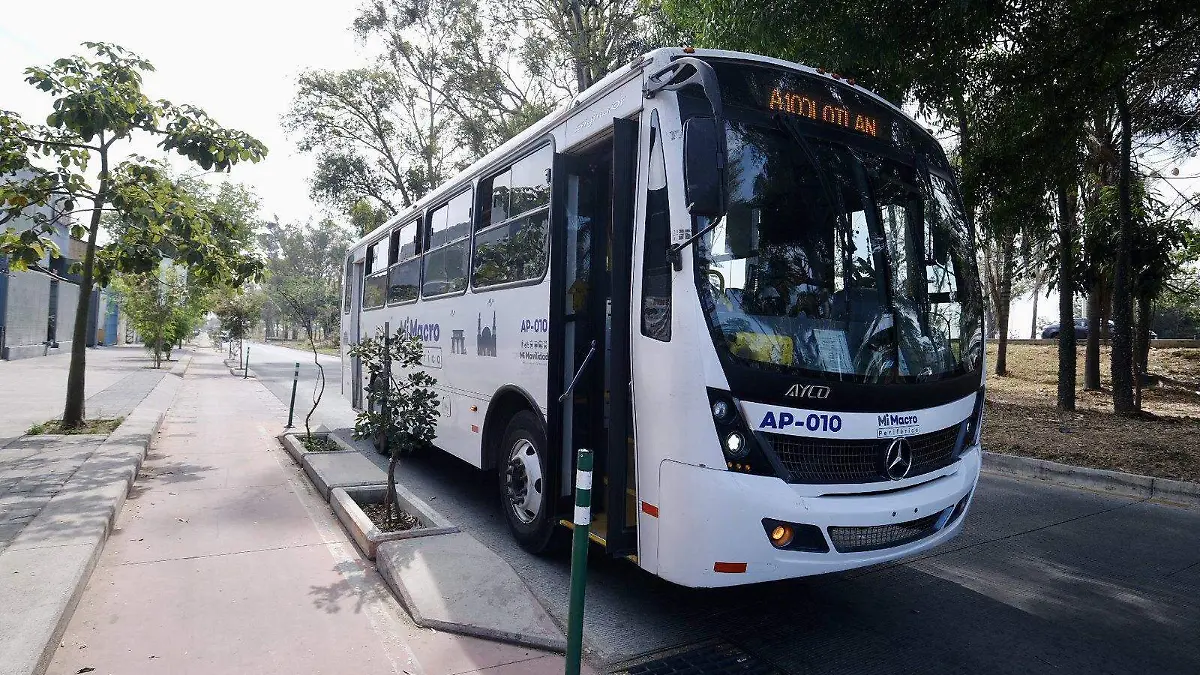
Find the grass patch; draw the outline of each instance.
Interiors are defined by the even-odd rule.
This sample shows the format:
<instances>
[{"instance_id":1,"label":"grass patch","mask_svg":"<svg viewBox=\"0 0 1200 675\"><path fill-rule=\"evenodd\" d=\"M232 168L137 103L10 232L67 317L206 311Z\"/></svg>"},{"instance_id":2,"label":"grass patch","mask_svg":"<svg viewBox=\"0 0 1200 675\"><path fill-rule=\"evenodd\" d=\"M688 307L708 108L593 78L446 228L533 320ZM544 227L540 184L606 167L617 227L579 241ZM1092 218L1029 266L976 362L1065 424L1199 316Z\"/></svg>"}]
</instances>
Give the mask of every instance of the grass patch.
<instances>
[{"instance_id":1,"label":"grass patch","mask_svg":"<svg viewBox=\"0 0 1200 675\"><path fill-rule=\"evenodd\" d=\"M116 418L112 419L93 419L85 420L82 425L72 428L64 428L58 419L32 425L27 432L27 435L109 435L122 423L124 418Z\"/></svg>"},{"instance_id":2,"label":"grass patch","mask_svg":"<svg viewBox=\"0 0 1200 675\"><path fill-rule=\"evenodd\" d=\"M311 349L307 340L290 340L270 339L265 344L287 347L312 353ZM331 356L341 356L340 347L334 343L317 343L317 349L318 353Z\"/></svg>"},{"instance_id":3,"label":"grass patch","mask_svg":"<svg viewBox=\"0 0 1200 675\"><path fill-rule=\"evenodd\" d=\"M331 452L340 451L343 449L335 442L328 437L315 435L310 437L306 436L300 436L299 439L305 450L309 452Z\"/></svg>"}]
</instances>

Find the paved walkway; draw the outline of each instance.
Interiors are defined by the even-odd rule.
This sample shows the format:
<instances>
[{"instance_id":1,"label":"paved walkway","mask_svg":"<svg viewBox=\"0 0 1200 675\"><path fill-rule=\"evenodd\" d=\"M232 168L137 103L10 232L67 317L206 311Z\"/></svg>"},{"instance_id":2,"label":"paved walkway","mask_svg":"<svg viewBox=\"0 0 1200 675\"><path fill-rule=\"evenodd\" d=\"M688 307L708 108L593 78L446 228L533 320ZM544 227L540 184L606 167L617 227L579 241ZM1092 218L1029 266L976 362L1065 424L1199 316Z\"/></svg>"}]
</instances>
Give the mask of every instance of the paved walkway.
<instances>
[{"instance_id":1,"label":"paved walkway","mask_svg":"<svg viewBox=\"0 0 1200 675\"><path fill-rule=\"evenodd\" d=\"M30 426L60 416L65 398L65 384L69 363L67 355L0 363L0 468L0 551L4 550L37 515L104 440L104 436L22 436ZM166 376L167 369L146 369L150 360L140 346L88 351L87 391L94 392L86 399L85 408L90 418L114 418L127 416Z\"/></svg>"},{"instance_id":2,"label":"paved walkway","mask_svg":"<svg viewBox=\"0 0 1200 675\"><path fill-rule=\"evenodd\" d=\"M73 675L80 672L201 674L224 673L397 673L443 675L479 672L494 674L562 673L561 656L415 627L338 525L332 514L274 438L281 431L287 409L259 382L231 377L215 351L196 355L47 673Z\"/></svg>"},{"instance_id":3,"label":"paved walkway","mask_svg":"<svg viewBox=\"0 0 1200 675\"><path fill-rule=\"evenodd\" d=\"M66 394L66 384L69 367L69 354L10 361L0 361L0 449L25 434L31 425L61 416ZM168 364L160 371L151 370L148 352L140 345L88 349L85 392L88 396L86 408L89 417L109 415L111 408L101 406L102 401L124 397L125 389L135 389L141 392L139 403L174 363ZM127 413L133 406L121 401L116 403L118 416ZM136 379L131 380L115 389L109 389L134 373L145 373Z\"/></svg>"}]
</instances>

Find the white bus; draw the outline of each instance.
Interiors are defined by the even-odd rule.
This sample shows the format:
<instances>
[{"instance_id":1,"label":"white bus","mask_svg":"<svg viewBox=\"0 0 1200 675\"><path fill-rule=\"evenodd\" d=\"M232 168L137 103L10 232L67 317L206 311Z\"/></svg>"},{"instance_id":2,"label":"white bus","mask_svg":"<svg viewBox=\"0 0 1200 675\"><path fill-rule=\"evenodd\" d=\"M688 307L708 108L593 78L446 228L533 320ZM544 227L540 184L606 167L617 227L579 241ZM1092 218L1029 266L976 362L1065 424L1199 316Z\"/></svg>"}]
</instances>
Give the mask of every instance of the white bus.
<instances>
[{"instance_id":1,"label":"white bus","mask_svg":"<svg viewBox=\"0 0 1200 675\"><path fill-rule=\"evenodd\" d=\"M888 102L842 78L789 62L723 50L661 49L619 69L353 245L346 263L342 383L354 406L364 405L363 368L345 355L347 347L388 323L420 337L441 399L437 447L481 469L497 471L503 511L514 535L529 551L541 552L570 517L576 448L595 451L593 539L608 551L672 582L693 587L727 586L844 570L910 556L944 542L960 529L980 473L984 374L983 310L970 230L945 153L929 133Z\"/></svg>"}]
</instances>

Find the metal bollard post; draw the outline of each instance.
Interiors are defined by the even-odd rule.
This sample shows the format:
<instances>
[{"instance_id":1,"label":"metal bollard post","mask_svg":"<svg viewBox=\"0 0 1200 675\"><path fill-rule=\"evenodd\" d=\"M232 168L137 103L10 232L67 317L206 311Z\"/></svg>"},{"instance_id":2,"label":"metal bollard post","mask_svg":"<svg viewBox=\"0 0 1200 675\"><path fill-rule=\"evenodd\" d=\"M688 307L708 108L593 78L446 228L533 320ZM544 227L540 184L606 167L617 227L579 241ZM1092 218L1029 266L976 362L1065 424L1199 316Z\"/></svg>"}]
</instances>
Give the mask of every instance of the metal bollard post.
<instances>
[{"instance_id":1,"label":"metal bollard post","mask_svg":"<svg viewBox=\"0 0 1200 675\"><path fill-rule=\"evenodd\" d=\"M293 423L294 407L297 387L299 368L299 362L295 362L295 366L293 384L291 392L291 398L289 408L289 416L287 424L285 428L293 428Z\"/></svg>"},{"instance_id":2,"label":"metal bollard post","mask_svg":"<svg viewBox=\"0 0 1200 675\"><path fill-rule=\"evenodd\" d=\"M247 345L246 350L244 369L244 375L243 379L248 379L249 362L250 354L250 347Z\"/></svg>"},{"instance_id":3,"label":"metal bollard post","mask_svg":"<svg viewBox=\"0 0 1200 675\"><path fill-rule=\"evenodd\" d=\"M578 449L576 484L576 493L572 547L570 591L565 671L566 675L579 675L581 666L583 618L589 540L593 455L591 449Z\"/></svg>"}]
</instances>

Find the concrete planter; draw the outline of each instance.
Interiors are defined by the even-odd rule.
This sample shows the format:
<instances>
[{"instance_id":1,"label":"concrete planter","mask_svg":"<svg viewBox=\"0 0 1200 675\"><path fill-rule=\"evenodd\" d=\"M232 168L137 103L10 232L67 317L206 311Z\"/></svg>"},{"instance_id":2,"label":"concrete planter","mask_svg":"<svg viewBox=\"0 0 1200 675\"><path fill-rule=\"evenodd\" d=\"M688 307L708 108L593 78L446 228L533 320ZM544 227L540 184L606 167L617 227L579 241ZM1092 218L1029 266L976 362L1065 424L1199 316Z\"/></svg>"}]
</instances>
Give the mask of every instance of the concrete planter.
<instances>
[{"instance_id":1,"label":"concrete planter","mask_svg":"<svg viewBox=\"0 0 1200 675\"><path fill-rule=\"evenodd\" d=\"M371 560L375 559L377 546L384 542L453 533L458 532L458 528L401 485L396 486L397 503L402 510L417 518L421 526L409 530L393 532L384 532L378 529L362 509L359 504L378 504L383 502L386 491L386 485L363 486L334 488L331 492L330 503L338 519L365 555Z\"/></svg>"},{"instance_id":2,"label":"concrete planter","mask_svg":"<svg viewBox=\"0 0 1200 675\"><path fill-rule=\"evenodd\" d=\"M298 464L302 464L305 455L315 454L322 455L340 453L352 451L344 442L339 442L336 436L326 433L314 433L314 437L328 438L332 438L340 449L336 451L330 451L314 453L306 450L302 442L304 432L294 432L284 434L279 437L281 441L288 453Z\"/></svg>"}]
</instances>

